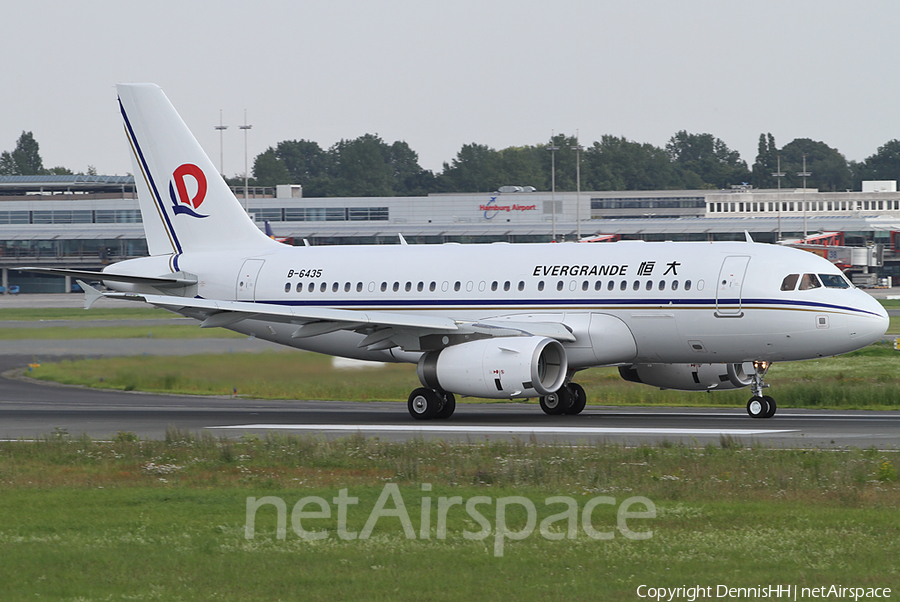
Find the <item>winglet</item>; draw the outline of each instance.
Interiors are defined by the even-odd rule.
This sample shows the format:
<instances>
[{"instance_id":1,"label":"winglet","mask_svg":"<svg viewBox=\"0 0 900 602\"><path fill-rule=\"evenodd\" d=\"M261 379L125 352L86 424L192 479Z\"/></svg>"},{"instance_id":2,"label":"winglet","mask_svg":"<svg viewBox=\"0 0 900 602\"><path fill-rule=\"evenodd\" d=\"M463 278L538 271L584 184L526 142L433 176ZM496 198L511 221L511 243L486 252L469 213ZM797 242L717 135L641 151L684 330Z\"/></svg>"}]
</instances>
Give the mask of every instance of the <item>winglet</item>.
<instances>
[{"instance_id":1,"label":"winglet","mask_svg":"<svg viewBox=\"0 0 900 602\"><path fill-rule=\"evenodd\" d=\"M96 301L104 296L102 292L96 289L82 280L75 280L85 293L85 299L84 306L85 310L89 310Z\"/></svg>"},{"instance_id":2,"label":"winglet","mask_svg":"<svg viewBox=\"0 0 900 602\"><path fill-rule=\"evenodd\" d=\"M754 242L749 232L750 231L744 231L746 242L754 243L752 242Z\"/></svg>"},{"instance_id":3,"label":"winglet","mask_svg":"<svg viewBox=\"0 0 900 602\"><path fill-rule=\"evenodd\" d=\"M399 240L401 245L405 246L409 244L407 242L406 240L403 236L402 233L398 233Z\"/></svg>"}]
</instances>

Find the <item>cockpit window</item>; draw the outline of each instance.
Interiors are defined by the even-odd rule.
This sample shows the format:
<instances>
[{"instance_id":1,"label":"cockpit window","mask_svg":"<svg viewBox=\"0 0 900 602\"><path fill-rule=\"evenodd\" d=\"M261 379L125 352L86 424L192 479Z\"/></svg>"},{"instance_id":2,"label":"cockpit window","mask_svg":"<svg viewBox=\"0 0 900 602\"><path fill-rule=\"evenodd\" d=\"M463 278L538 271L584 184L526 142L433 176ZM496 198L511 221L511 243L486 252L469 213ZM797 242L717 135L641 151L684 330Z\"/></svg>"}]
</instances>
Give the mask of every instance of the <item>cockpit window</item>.
<instances>
[{"instance_id":1,"label":"cockpit window","mask_svg":"<svg viewBox=\"0 0 900 602\"><path fill-rule=\"evenodd\" d=\"M781 285L781 291L792 291L796 286L799 275L797 274L791 274L785 277Z\"/></svg>"},{"instance_id":2,"label":"cockpit window","mask_svg":"<svg viewBox=\"0 0 900 602\"><path fill-rule=\"evenodd\" d=\"M821 285L816 275L814 274L804 274L801 279L800 283L799 290L808 290L821 287Z\"/></svg>"},{"instance_id":3,"label":"cockpit window","mask_svg":"<svg viewBox=\"0 0 900 602\"><path fill-rule=\"evenodd\" d=\"M819 277L824 286L828 288L840 288L838 289L850 288L850 284L846 280L843 275L833 274L819 274Z\"/></svg>"}]
</instances>

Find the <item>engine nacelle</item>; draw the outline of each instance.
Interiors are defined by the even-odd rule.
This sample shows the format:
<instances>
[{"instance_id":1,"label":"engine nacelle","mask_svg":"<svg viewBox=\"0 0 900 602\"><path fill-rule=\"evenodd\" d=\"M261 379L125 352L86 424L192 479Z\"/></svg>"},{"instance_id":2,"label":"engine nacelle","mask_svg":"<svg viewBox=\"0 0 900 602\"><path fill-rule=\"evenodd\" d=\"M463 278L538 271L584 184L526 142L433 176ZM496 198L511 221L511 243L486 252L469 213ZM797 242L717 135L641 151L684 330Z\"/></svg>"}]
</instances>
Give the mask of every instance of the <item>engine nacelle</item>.
<instances>
[{"instance_id":1,"label":"engine nacelle","mask_svg":"<svg viewBox=\"0 0 900 602\"><path fill-rule=\"evenodd\" d=\"M723 390L743 388L750 385L755 371L751 361L741 364L637 364L619 367L620 375L626 380L666 389L694 391L703 390Z\"/></svg>"},{"instance_id":2,"label":"engine nacelle","mask_svg":"<svg viewBox=\"0 0 900 602\"><path fill-rule=\"evenodd\" d=\"M563 345L554 339L533 336L529 337L508 337L484 339L455 345L425 354L418 363L417 373L422 384L427 387L469 396L501 399L535 397L546 395L559 389L563 384L567 371L567 357Z\"/></svg>"}]
</instances>

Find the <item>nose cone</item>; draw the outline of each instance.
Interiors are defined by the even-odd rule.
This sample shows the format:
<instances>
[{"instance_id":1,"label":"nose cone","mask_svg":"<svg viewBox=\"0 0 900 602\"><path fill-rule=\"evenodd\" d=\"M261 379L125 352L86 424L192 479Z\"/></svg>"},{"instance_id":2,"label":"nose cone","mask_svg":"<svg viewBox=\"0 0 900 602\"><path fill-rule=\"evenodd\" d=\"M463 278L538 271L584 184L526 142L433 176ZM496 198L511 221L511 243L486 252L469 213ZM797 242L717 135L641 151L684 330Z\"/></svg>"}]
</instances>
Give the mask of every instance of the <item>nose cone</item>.
<instances>
[{"instance_id":1,"label":"nose cone","mask_svg":"<svg viewBox=\"0 0 900 602\"><path fill-rule=\"evenodd\" d=\"M888 328L890 320L887 312L879 302L868 294L860 290L853 291L860 297L855 305L857 311L849 322L850 337L860 348L882 339Z\"/></svg>"}]
</instances>

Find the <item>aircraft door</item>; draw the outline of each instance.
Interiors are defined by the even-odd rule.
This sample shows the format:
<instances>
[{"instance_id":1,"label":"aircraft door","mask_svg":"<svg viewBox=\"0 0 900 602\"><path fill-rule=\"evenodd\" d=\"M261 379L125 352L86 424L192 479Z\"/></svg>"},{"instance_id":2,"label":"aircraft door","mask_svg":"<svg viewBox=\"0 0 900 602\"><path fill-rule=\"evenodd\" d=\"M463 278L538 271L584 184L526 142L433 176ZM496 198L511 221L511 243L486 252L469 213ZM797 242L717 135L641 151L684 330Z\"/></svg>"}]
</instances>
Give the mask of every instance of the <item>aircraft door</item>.
<instances>
[{"instance_id":1,"label":"aircraft door","mask_svg":"<svg viewBox=\"0 0 900 602\"><path fill-rule=\"evenodd\" d=\"M750 256L730 256L725 258L719 274L717 285L716 316L742 316L742 287Z\"/></svg>"},{"instance_id":2,"label":"aircraft door","mask_svg":"<svg viewBox=\"0 0 900 602\"><path fill-rule=\"evenodd\" d=\"M244 261L238 276L236 284L236 293L235 298L239 301L254 301L257 282L260 271L264 263L263 259L249 259Z\"/></svg>"}]
</instances>

